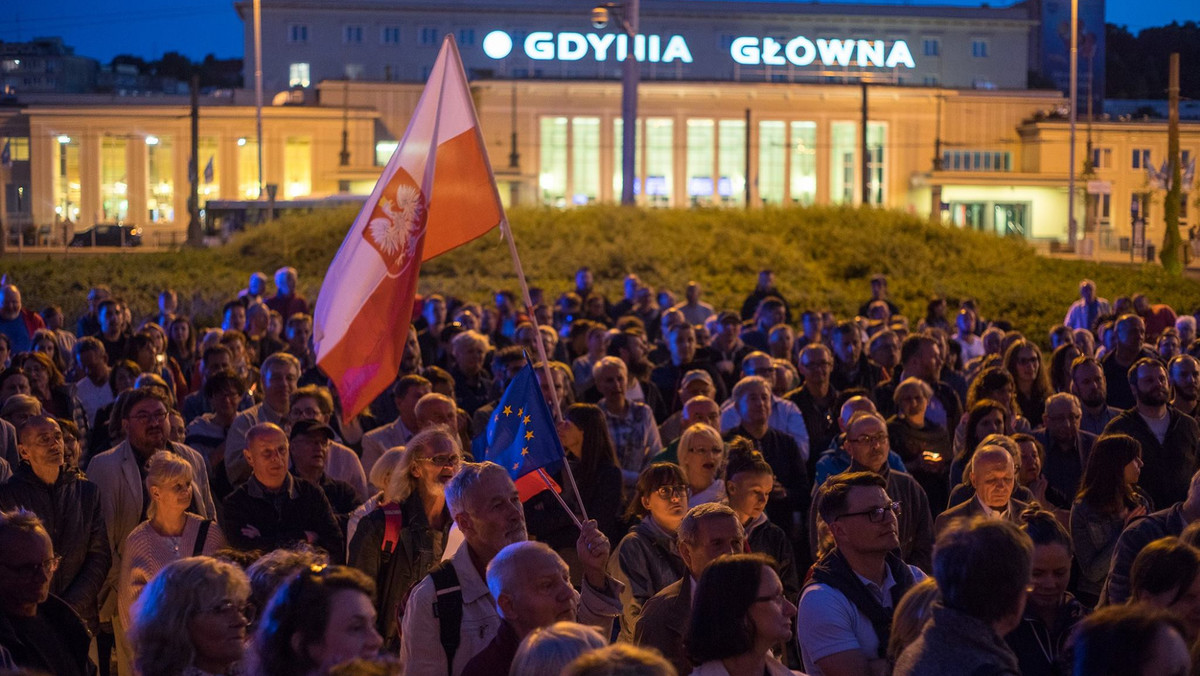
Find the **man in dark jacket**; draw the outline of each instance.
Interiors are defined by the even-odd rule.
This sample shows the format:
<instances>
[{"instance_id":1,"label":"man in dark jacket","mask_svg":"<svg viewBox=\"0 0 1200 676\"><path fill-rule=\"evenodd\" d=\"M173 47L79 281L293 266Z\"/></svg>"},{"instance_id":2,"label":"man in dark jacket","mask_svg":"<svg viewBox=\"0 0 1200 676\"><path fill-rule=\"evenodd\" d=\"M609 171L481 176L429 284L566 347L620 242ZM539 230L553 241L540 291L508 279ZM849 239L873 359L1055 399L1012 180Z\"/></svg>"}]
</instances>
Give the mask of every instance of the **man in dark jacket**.
<instances>
[{"instance_id":1,"label":"man in dark jacket","mask_svg":"<svg viewBox=\"0 0 1200 676\"><path fill-rule=\"evenodd\" d=\"M1127 381L1135 396L1136 404L1110 421L1105 430L1106 434L1120 433L1129 435L1141 444L1144 465L1139 484L1156 506L1167 505L1184 500L1188 490L1188 479L1200 464L1200 427L1195 420L1168 405L1170 397L1166 368L1158 359L1144 358L1139 360L1129 369Z\"/></svg>"},{"instance_id":2,"label":"man in dark jacket","mask_svg":"<svg viewBox=\"0 0 1200 676\"><path fill-rule=\"evenodd\" d=\"M78 615L64 602L50 593L51 580L60 560L56 555L49 535L36 516L24 509L11 512L0 512L0 644L13 667L60 676L83 676L95 673L95 666L88 657L90 634Z\"/></svg>"},{"instance_id":3,"label":"man in dark jacket","mask_svg":"<svg viewBox=\"0 0 1200 676\"><path fill-rule=\"evenodd\" d=\"M99 489L76 471L64 468L64 440L62 431L51 417L40 415L31 418L21 426L19 449L23 461L8 484L0 485L0 509L9 510L23 508L37 515L62 558L51 580L50 592L68 604L86 621L94 625L98 616L97 598L110 568L111 559L104 522L99 506Z\"/></svg>"},{"instance_id":4,"label":"man in dark jacket","mask_svg":"<svg viewBox=\"0 0 1200 676\"><path fill-rule=\"evenodd\" d=\"M231 545L242 550L271 550L298 542L305 542L325 549L334 563L344 561L343 538L330 504L319 487L288 472L289 441L282 429L271 423L260 423L247 430L244 454L252 476L224 500L225 533Z\"/></svg>"},{"instance_id":5,"label":"man in dark jacket","mask_svg":"<svg viewBox=\"0 0 1200 676\"><path fill-rule=\"evenodd\" d=\"M720 555L744 552L744 531L733 509L718 503L704 503L691 509L680 524L677 537L679 552L688 571L680 580L662 589L645 603L635 627L634 638L635 644L656 649L674 665L678 673L687 673L691 667L684 646L684 639L691 616L691 602L696 583L707 564Z\"/></svg>"}]
</instances>

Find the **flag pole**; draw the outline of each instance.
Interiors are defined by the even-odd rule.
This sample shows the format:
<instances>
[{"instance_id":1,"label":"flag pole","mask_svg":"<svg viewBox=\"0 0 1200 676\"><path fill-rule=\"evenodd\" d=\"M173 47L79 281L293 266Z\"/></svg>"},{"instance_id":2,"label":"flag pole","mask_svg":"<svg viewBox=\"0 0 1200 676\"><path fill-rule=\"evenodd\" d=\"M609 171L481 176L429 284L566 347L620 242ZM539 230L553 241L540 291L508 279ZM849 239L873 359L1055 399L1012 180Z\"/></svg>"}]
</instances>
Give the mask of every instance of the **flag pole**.
<instances>
[{"instance_id":1,"label":"flag pole","mask_svg":"<svg viewBox=\"0 0 1200 676\"><path fill-rule=\"evenodd\" d=\"M554 384L553 373L548 360L543 340L532 310L532 302L527 282L507 217L501 208L502 215L499 226L502 236L507 240L525 303L526 307L530 309L530 320L535 329L535 336L538 355L549 383ZM584 520L589 519L569 463L564 456L564 470L579 504ZM447 34L442 41L451 43L454 64L461 74L463 82L468 82L466 74L452 34ZM476 122L474 129L480 148L486 148L473 99L468 99L473 118ZM491 185L497 204L502 203L495 180L495 175L488 155L485 151L482 155L489 174L492 178ZM556 423L564 419L557 395L552 402ZM567 509L578 526L579 522L571 510ZM559 498L565 509L566 505L557 492L552 490Z\"/></svg>"},{"instance_id":2,"label":"flag pole","mask_svg":"<svg viewBox=\"0 0 1200 676\"><path fill-rule=\"evenodd\" d=\"M578 528L582 529L582 524L577 516L569 507L558 491L554 487L553 483L542 467L536 470L546 485L550 493L553 494L563 508L569 515L574 523Z\"/></svg>"},{"instance_id":3,"label":"flag pole","mask_svg":"<svg viewBox=\"0 0 1200 676\"><path fill-rule=\"evenodd\" d=\"M530 322L533 326L538 356L543 368L543 374L551 385L555 382L541 333L538 326L527 281L510 226L505 215L499 226L503 238L507 241L526 307L529 311ZM581 510L584 520L589 518L569 462L564 456L563 468ZM552 403L556 423L564 420L560 405L559 398L555 396ZM553 491L565 508L566 504L558 493ZM574 519L574 513L567 509ZM575 525L580 525L577 519Z\"/></svg>"}]
</instances>

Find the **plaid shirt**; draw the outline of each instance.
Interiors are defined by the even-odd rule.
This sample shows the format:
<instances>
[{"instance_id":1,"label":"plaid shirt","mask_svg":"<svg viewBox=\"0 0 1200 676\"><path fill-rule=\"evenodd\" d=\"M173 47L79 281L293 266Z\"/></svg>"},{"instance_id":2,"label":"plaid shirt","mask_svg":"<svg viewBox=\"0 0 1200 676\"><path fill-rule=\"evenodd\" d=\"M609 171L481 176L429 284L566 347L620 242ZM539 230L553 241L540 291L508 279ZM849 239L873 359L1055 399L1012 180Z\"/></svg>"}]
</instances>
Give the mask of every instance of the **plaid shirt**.
<instances>
[{"instance_id":1,"label":"plaid shirt","mask_svg":"<svg viewBox=\"0 0 1200 676\"><path fill-rule=\"evenodd\" d=\"M604 412L616 454L627 483L631 475L634 481L649 458L662 451L662 444L652 410L644 403L632 401L627 402L628 407L624 416L617 416L608 410L606 403L602 400L599 405Z\"/></svg>"}]
</instances>

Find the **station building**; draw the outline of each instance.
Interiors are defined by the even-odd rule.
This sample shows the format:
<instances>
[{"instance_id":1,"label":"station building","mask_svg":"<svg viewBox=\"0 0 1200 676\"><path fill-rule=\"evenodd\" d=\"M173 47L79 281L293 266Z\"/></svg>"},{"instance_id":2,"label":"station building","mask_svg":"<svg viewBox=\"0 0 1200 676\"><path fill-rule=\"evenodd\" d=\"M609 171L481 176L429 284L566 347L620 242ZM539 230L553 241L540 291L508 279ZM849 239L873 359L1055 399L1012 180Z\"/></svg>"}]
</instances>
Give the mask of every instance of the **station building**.
<instances>
[{"instance_id":1,"label":"station building","mask_svg":"<svg viewBox=\"0 0 1200 676\"><path fill-rule=\"evenodd\" d=\"M621 181L621 60L629 50L641 62L635 184L641 205L672 207L758 207L795 204L869 204L899 209L959 226L1054 243L1067 237L1068 142L1064 18L1070 3L1034 0L1002 8L652 0L642 2L639 35L630 41L613 20L603 29L592 26L588 3L576 6L544 0L371 0L334 6L319 0L262 0L263 77L270 106L264 110L264 180L284 198L367 192L402 135L444 37L453 35L462 56L503 200L561 208L619 200ZM3 208L14 213L14 190L22 189L19 215L38 225L68 217L77 225L119 219L165 228L186 222L188 125L186 101L90 101L77 99L0 108L0 134L26 149L10 170ZM1146 219L1150 242L1161 238L1163 191L1150 188L1145 168L1158 168L1166 155L1166 123L1159 121L1080 121L1077 132L1076 219L1096 246L1127 245L1134 216ZM202 101L199 164L205 167L201 199L253 199L258 196L253 97L239 90L233 100ZM1102 110L1104 1L1081 0L1080 105ZM249 1L238 3L245 24L247 86L253 86L254 33ZM1184 165L1200 151L1200 123L1183 124Z\"/></svg>"}]
</instances>

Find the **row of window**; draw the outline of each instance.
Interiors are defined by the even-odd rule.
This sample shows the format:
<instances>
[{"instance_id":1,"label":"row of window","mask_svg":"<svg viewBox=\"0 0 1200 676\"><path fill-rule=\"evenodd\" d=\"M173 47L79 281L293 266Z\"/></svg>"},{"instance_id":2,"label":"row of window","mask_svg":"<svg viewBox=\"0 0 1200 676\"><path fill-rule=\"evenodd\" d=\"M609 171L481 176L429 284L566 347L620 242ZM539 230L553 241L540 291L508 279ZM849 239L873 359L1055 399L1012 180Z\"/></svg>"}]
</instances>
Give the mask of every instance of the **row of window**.
<instances>
[{"instance_id":1,"label":"row of window","mask_svg":"<svg viewBox=\"0 0 1200 676\"><path fill-rule=\"evenodd\" d=\"M942 158L943 170L950 171L1004 172L1012 172L1012 158L1010 152L973 150L954 150L944 152Z\"/></svg>"},{"instance_id":2,"label":"row of window","mask_svg":"<svg viewBox=\"0 0 1200 676\"><path fill-rule=\"evenodd\" d=\"M366 26L359 24L348 24L342 26L342 42L346 44L362 44L370 35ZM417 44L424 46L436 46L440 44L442 33L437 27L420 27L417 33ZM388 45L401 45L401 26L397 25L379 26L379 44ZM307 43L309 39L309 26L305 24L288 24L287 29L288 41L292 43ZM475 45L475 29L464 28L457 31L455 35L459 47L467 47Z\"/></svg>"},{"instance_id":3,"label":"row of window","mask_svg":"<svg viewBox=\"0 0 1200 676\"><path fill-rule=\"evenodd\" d=\"M1147 148L1136 148L1131 151L1130 169L1139 170L1150 168L1157 169L1161 168L1154 165L1151 158L1151 150ZM1091 166L1096 169L1113 169L1113 157L1112 148L1092 148ZM1191 162L1191 150L1181 150L1181 165L1185 167Z\"/></svg>"}]
</instances>

